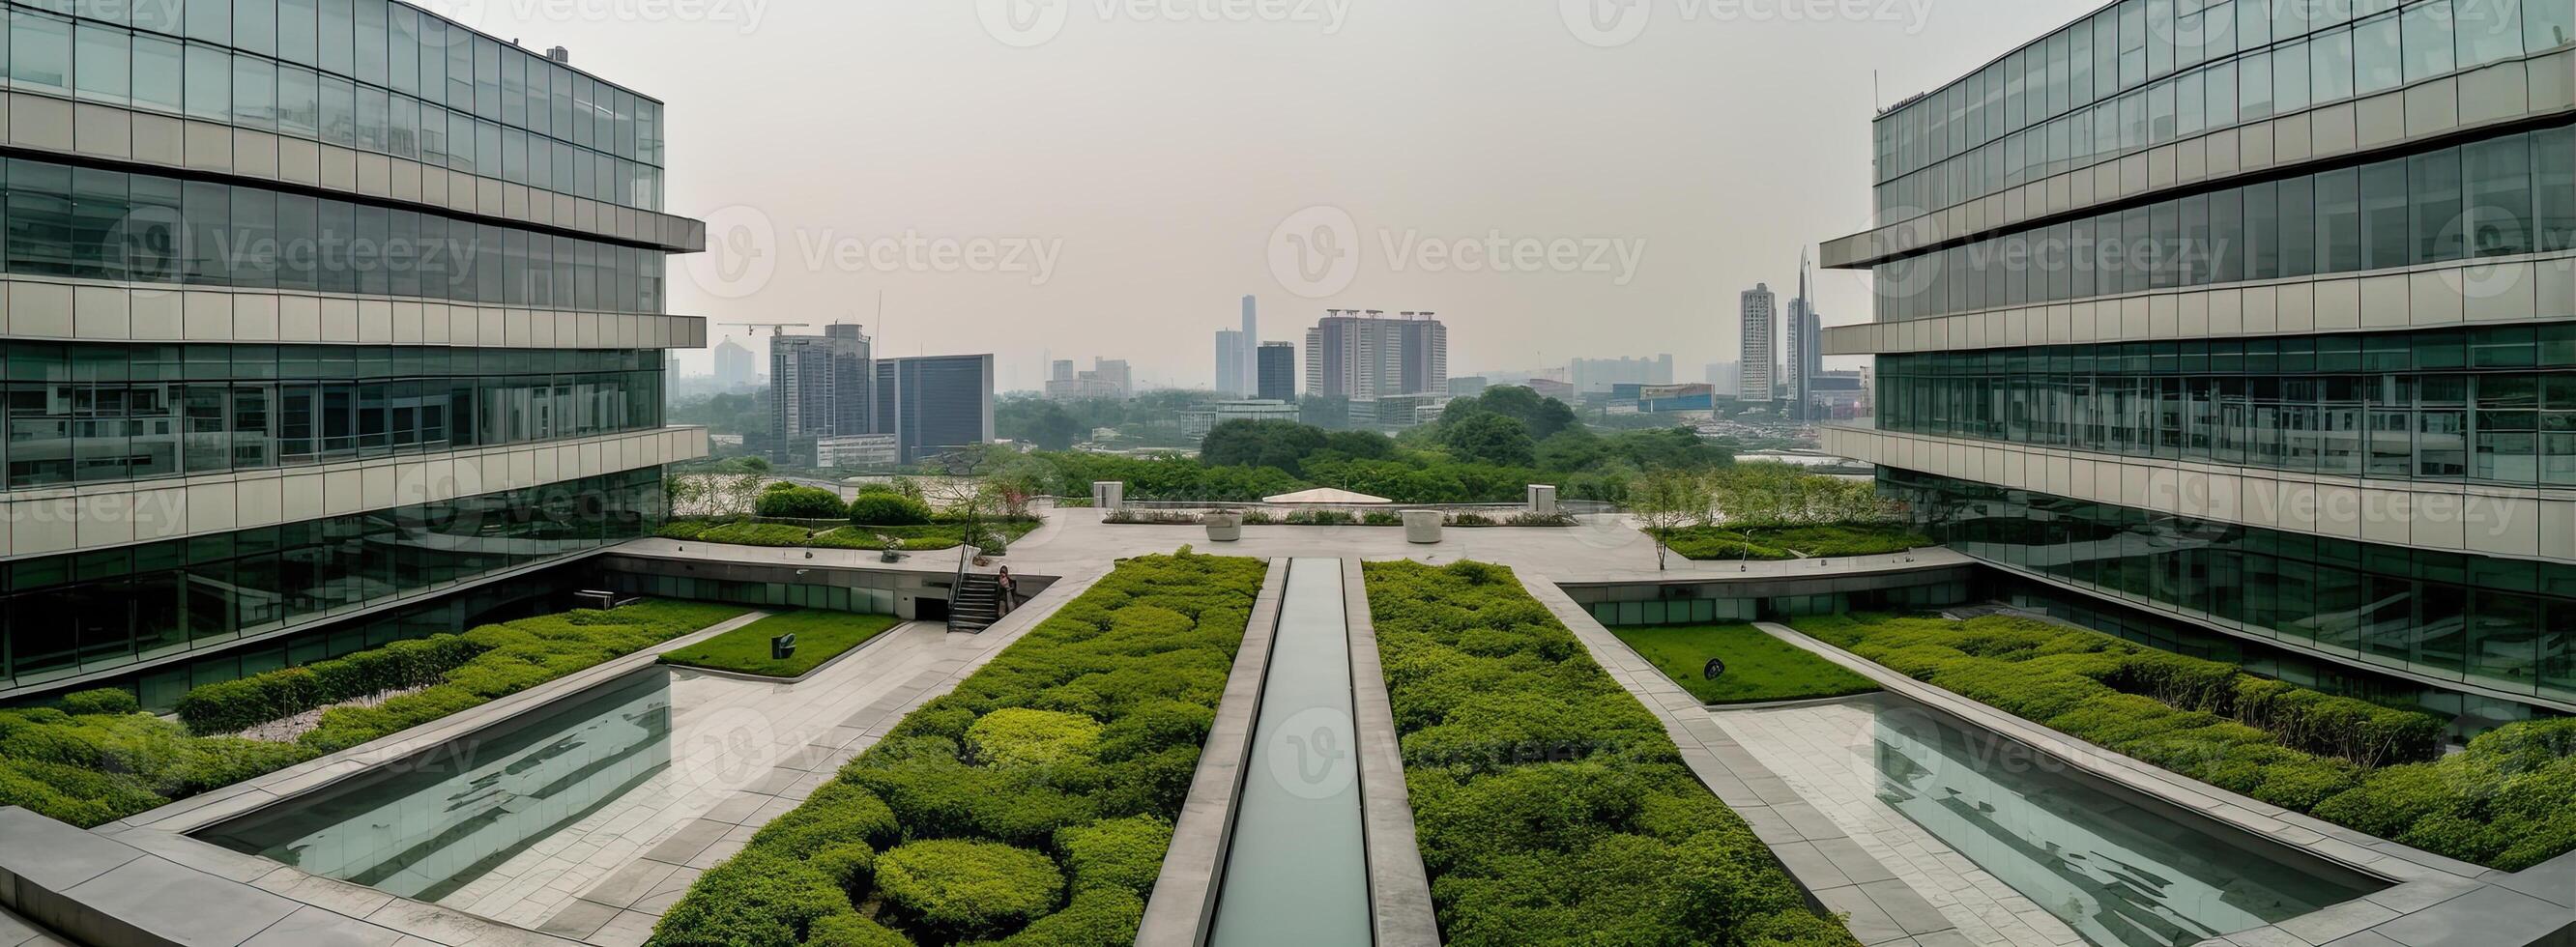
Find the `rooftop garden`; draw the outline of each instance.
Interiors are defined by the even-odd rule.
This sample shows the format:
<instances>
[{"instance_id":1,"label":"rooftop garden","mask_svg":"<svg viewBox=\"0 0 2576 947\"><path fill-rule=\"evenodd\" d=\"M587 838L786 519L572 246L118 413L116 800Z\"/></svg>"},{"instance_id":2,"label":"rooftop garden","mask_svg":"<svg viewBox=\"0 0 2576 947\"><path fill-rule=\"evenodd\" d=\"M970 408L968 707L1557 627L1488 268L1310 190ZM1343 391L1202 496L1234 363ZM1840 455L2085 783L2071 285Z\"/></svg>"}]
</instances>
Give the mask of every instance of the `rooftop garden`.
<instances>
[{"instance_id":1,"label":"rooftop garden","mask_svg":"<svg viewBox=\"0 0 2576 947\"><path fill-rule=\"evenodd\" d=\"M1836 697L1878 690L1870 680L1745 623L1715 625L1612 628L1611 632L1700 701L1715 705ZM1713 680L1704 673L1711 659L1723 661L1724 672Z\"/></svg>"},{"instance_id":2,"label":"rooftop garden","mask_svg":"<svg viewBox=\"0 0 2576 947\"><path fill-rule=\"evenodd\" d=\"M1107 946L1132 942L1188 788L1265 570L1260 560L1197 555L1184 548L1178 555L1131 558L1001 652L949 694L923 704L802 804L761 828L745 849L705 875L666 913L649 942L660 947L770 947L982 943Z\"/></svg>"},{"instance_id":3,"label":"rooftop garden","mask_svg":"<svg viewBox=\"0 0 2576 947\"><path fill-rule=\"evenodd\" d=\"M1902 521L1895 506L1876 494L1874 483L1811 473L1786 463L1749 463L1702 471L1666 469L1645 474L1628 493L1627 506L1643 531L1656 540L1660 561L1666 551L1693 560L1779 560L1884 554L1933 545L1933 541Z\"/></svg>"},{"instance_id":4,"label":"rooftop garden","mask_svg":"<svg viewBox=\"0 0 2576 947\"><path fill-rule=\"evenodd\" d=\"M737 606L655 600L608 611L582 610L480 627L461 634L402 641L348 656L197 687L181 699L177 722L141 712L131 694L115 689L75 692L53 707L0 710L0 805L15 805L82 827L102 824L398 732L715 624L742 612ZM285 719L302 717L292 728L271 728L267 740L237 735Z\"/></svg>"},{"instance_id":5,"label":"rooftop garden","mask_svg":"<svg viewBox=\"0 0 2576 947\"><path fill-rule=\"evenodd\" d=\"M745 626L660 655L661 663L780 678L795 678L879 636L902 622L899 617L823 610L807 610L773 614ZM777 635L796 635L795 651L786 659L771 658L771 639Z\"/></svg>"},{"instance_id":6,"label":"rooftop garden","mask_svg":"<svg viewBox=\"0 0 2576 947\"><path fill-rule=\"evenodd\" d=\"M1420 847L1443 937L1449 944L1640 943L1779 947L1857 944L1837 920L1810 911L1800 890L1741 819L1694 777L1658 720L1588 657L1582 644L1521 587L1509 569L1470 561L1435 567L1409 561L1364 564Z\"/></svg>"},{"instance_id":7,"label":"rooftop garden","mask_svg":"<svg viewBox=\"0 0 2576 947\"><path fill-rule=\"evenodd\" d=\"M2474 738L2463 753L2442 755L2443 721L2427 715L2331 695L2244 673L2234 665L2183 656L2035 619L1991 615L1967 621L1881 615L1837 615L1796 620L1797 629L1896 671L2108 749L2204 782L2426 851L2506 870L2526 868L2576 848L2576 719L2510 724Z\"/></svg>"}]
</instances>

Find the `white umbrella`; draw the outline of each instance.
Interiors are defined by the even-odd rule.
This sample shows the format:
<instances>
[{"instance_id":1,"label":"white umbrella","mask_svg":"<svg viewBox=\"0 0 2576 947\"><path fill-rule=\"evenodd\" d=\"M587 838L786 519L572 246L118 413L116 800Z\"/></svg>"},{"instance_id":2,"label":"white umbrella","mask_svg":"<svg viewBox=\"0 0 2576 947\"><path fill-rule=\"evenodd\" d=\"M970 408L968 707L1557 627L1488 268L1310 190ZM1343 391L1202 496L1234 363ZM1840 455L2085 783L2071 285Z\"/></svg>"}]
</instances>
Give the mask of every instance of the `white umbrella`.
<instances>
[{"instance_id":1,"label":"white umbrella","mask_svg":"<svg viewBox=\"0 0 2576 947\"><path fill-rule=\"evenodd\" d=\"M1289 505L1332 505L1336 506L1392 504L1393 500L1335 488L1316 488L1303 491L1265 497L1263 503Z\"/></svg>"}]
</instances>

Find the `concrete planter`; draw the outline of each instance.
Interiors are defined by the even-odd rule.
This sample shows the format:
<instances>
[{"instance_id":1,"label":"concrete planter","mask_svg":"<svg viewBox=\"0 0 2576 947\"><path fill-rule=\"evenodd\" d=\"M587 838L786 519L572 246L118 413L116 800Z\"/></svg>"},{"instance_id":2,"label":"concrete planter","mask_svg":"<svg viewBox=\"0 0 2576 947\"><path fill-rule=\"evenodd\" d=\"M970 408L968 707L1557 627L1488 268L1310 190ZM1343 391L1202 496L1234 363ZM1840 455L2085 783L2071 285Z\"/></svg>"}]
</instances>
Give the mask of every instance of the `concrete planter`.
<instances>
[{"instance_id":1,"label":"concrete planter","mask_svg":"<svg viewBox=\"0 0 2576 947\"><path fill-rule=\"evenodd\" d=\"M1435 510L1408 510L1401 513L1407 542L1417 544L1433 544L1441 541L1443 529L1443 514Z\"/></svg>"},{"instance_id":2,"label":"concrete planter","mask_svg":"<svg viewBox=\"0 0 2576 947\"><path fill-rule=\"evenodd\" d=\"M1243 518L1242 514L1229 512L1213 512L1202 515L1202 523L1206 529L1210 542L1231 542L1240 540L1242 532Z\"/></svg>"}]
</instances>

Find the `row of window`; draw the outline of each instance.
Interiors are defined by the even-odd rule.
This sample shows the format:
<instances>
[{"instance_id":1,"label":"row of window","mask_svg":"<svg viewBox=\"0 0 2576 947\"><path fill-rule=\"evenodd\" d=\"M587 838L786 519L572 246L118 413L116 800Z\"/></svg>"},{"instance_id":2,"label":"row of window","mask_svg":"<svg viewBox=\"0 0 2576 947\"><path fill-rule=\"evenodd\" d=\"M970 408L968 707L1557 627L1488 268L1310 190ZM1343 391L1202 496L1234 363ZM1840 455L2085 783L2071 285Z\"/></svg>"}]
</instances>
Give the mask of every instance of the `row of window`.
<instances>
[{"instance_id":1,"label":"row of window","mask_svg":"<svg viewBox=\"0 0 2576 947\"><path fill-rule=\"evenodd\" d=\"M2214 462L2338 476L2556 486L2576 486L2576 326L2560 325L2539 345L2531 327L2412 334L2044 348L1879 357L1878 426L1883 430L2075 449L2130 456Z\"/></svg>"},{"instance_id":2,"label":"row of window","mask_svg":"<svg viewBox=\"0 0 2576 947\"><path fill-rule=\"evenodd\" d=\"M2576 3L2569 0L2421 0L2398 9L2394 0L2235 0L2201 6L2200 0L2129 0L1878 121L1878 207L1883 220L1950 206L2120 154L2237 124L2394 89L2418 81L2551 49L2576 39Z\"/></svg>"},{"instance_id":3,"label":"row of window","mask_svg":"<svg viewBox=\"0 0 2576 947\"><path fill-rule=\"evenodd\" d=\"M2016 232L1877 265L1873 283L1880 320L1900 320L2181 287L2362 271L2485 257L2576 249L2576 127L2560 127L2493 138L2363 165L2221 189Z\"/></svg>"},{"instance_id":4,"label":"row of window","mask_svg":"<svg viewBox=\"0 0 2576 947\"><path fill-rule=\"evenodd\" d=\"M379 295L493 305L659 314L664 304L665 256L659 251L290 192L11 158L0 166L0 223L7 234L0 272L123 281Z\"/></svg>"},{"instance_id":5,"label":"row of window","mask_svg":"<svg viewBox=\"0 0 2576 947\"><path fill-rule=\"evenodd\" d=\"M6 565L7 585L0 589L0 686L21 687L180 653L220 648L237 639L431 590L437 586L649 535L665 514L659 469L649 468L553 485L189 539L14 561Z\"/></svg>"},{"instance_id":6,"label":"row of window","mask_svg":"<svg viewBox=\"0 0 2576 947\"><path fill-rule=\"evenodd\" d=\"M2431 678L2562 700L2576 699L2576 566L2411 549L2191 519L1882 467L1880 490L1903 503L1936 541L1983 560L2309 648Z\"/></svg>"},{"instance_id":7,"label":"row of window","mask_svg":"<svg viewBox=\"0 0 2576 947\"><path fill-rule=\"evenodd\" d=\"M472 350L327 346L114 346L6 343L6 438L0 448L8 489L208 473L582 437L661 427L664 380L659 366L634 367L627 352L563 352L543 361L576 368L533 367L525 358L511 371L493 349L478 359Z\"/></svg>"},{"instance_id":8,"label":"row of window","mask_svg":"<svg viewBox=\"0 0 2576 947\"><path fill-rule=\"evenodd\" d=\"M0 58L11 87L287 134L611 203L658 210L661 206L661 171L653 161L640 160L632 123L599 112L600 135L621 129L629 141L593 140L590 121L565 121L583 132L574 138L551 138L543 131L481 115L469 106L450 107L349 78L207 43L182 41L16 8L0 21Z\"/></svg>"}]
</instances>

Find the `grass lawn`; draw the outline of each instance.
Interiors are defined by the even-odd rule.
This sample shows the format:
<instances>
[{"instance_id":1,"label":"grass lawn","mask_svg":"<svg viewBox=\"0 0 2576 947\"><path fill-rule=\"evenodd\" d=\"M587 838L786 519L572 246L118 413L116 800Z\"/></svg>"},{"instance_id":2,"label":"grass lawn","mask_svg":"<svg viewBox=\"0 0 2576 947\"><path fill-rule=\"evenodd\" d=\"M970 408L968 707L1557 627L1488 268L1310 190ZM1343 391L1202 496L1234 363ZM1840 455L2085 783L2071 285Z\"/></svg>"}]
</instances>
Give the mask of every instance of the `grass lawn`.
<instances>
[{"instance_id":1,"label":"grass lawn","mask_svg":"<svg viewBox=\"0 0 2576 947\"><path fill-rule=\"evenodd\" d=\"M1745 623L1707 626L1612 628L1613 633L1697 698L1708 704L1727 704L1843 696L1877 690L1875 683ZM1704 679L1703 668L1710 657L1723 658L1727 670L1716 680Z\"/></svg>"},{"instance_id":2,"label":"grass lawn","mask_svg":"<svg viewBox=\"0 0 2576 947\"><path fill-rule=\"evenodd\" d=\"M771 677L794 678L900 624L902 620L892 615L869 615L818 609L779 613L691 646L661 654L662 663L708 668ZM784 661L771 660L769 639L777 634L796 634L798 643L792 656Z\"/></svg>"}]
</instances>

